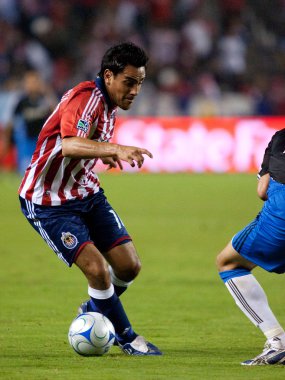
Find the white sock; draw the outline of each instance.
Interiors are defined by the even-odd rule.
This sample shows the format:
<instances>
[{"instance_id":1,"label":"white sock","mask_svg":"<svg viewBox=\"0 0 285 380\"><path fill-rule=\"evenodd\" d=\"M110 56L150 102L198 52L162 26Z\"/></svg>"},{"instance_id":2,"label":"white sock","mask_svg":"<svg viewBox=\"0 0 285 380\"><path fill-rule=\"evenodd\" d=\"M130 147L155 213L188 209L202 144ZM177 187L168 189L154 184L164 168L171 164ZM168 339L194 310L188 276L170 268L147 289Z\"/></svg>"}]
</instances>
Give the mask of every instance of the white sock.
<instances>
[{"instance_id":1,"label":"white sock","mask_svg":"<svg viewBox=\"0 0 285 380\"><path fill-rule=\"evenodd\" d=\"M108 267L111 279L112 284L121 287L126 287L126 288L134 282L132 281L127 282L120 279L116 276L114 272L112 267L109 265Z\"/></svg>"},{"instance_id":2,"label":"white sock","mask_svg":"<svg viewBox=\"0 0 285 380\"><path fill-rule=\"evenodd\" d=\"M101 300L107 299L111 297L114 293L114 287L112 283L109 288L105 290L101 290L95 289L89 286L88 287L88 295L93 298Z\"/></svg>"},{"instance_id":3,"label":"white sock","mask_svg":"<svg viewBox=\"0 0 285 380\"><path fill-rule=\"evenodd\" d=\"M284 348L285 346L285 335L284 330L279 323L270 308L268 302L266 295L264 291L256 279L251 273L247 275L233 278L227 281L225 284L235 301L237 305L242 311L252 322L255 326L259 327L266 337L269 342L279 341Z\"/></svg>"}]
</instances>

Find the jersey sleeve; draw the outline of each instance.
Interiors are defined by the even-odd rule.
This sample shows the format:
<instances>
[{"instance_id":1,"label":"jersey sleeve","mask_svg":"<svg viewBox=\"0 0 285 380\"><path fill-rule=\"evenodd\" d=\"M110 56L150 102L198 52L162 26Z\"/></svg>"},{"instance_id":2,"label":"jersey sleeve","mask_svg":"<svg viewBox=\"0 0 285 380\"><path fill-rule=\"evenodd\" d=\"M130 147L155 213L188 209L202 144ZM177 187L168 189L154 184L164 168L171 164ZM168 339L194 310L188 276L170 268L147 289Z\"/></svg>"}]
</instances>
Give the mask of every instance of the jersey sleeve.
<instances>
[{"instance_id":1,"label":"jersey sleeve","mask_svg":"<svg viewBox=\"0 0 285 380\"><path fill-rule=\"evenodd\" d=\"M269 173L269 165L270 157L271 153L272 141L274 137L273 135L273 137L269 143L265 151L263 159L261 166L261 168L258 174L258 176L259 178L268 173Z\"/></svg>"},{"instance_id":2,"label":"jersey sleeve","mask_svg":"<svg viewBox=\"0 0 285 380\"><path fill-rule=\"evenodd\" d=\"M99 110L99 103L97 103L97 106L92 106L91 96L89 91L76 94L69 100L68 100L63 108L61 117L60 126L61 138L70 137L79 137L88 138L92 125L98 114Z\"/></svg>"}]
</instances>

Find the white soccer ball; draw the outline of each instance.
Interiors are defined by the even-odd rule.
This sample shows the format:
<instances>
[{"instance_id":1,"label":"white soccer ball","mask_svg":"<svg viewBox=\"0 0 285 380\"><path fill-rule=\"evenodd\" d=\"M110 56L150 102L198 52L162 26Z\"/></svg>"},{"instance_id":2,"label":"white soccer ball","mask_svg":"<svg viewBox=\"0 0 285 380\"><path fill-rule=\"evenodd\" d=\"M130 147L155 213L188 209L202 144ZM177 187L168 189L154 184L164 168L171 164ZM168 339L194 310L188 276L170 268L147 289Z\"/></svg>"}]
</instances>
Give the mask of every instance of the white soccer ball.
<instances>
[{"instance_id":1,"label":"white soccer ball","mask_svg":"<svg viewBox=\"0 0 285 380\"><path fill-rule=\"evenodd\" d=\"M86 356L99 356L104 354L109 351L115 340L115 331L113 325L108 318L101 314L96 312L87 312L77 316L72 322L69 329L68 338L70 344L78 354Z\"/></svg>"}]
</instances>

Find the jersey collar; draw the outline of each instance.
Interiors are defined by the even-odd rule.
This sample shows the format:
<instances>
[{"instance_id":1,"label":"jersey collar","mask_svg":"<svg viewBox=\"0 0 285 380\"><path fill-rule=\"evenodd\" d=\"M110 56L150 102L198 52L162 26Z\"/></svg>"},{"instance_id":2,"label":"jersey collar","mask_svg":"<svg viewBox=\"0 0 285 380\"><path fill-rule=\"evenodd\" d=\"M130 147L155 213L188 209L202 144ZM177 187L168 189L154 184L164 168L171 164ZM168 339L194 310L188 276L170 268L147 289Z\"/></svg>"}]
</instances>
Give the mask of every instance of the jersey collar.
<instances>
[{"instance_id":1,"label":"jersey collar","mask_svg":"<svg viewBox=\"0 0 285 380\"><path fill-rule=\"evenodd\" d=\"M113 109L117 107L112 103L110 98L107 92L104 81L103 80L101 77L97 76L95 80L96 85L102 93L106 102L108 106L108 107Z\"/></svg>"}]
</instances>

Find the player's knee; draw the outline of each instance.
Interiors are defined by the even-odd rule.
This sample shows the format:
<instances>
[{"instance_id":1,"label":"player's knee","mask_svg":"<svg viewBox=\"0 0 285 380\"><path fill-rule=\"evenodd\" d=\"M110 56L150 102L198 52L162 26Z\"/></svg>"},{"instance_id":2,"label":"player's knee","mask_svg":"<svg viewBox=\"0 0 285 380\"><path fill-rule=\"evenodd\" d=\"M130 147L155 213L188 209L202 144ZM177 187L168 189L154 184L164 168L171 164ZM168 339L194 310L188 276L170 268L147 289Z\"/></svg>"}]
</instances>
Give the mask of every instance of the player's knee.
<instances>
[{"instance_id":1,"label":"player's knee","mask_svg":"<svg viewBox=\"0 0 285 380\"><path fill-rule=\"evenodd\" d=\"M229 270L233 270L240 267L246 267L244 261L240 255L235 251L230 242L217 256L216 259L216 265L219 272L227 271Z\"/></svg>"},{"instance_id":2,"label":"player's knee","mask_svg":"<svg viewBox=\"0 0 285 380\"><path fill-rule=\"evenodd\" d=\"M110 277L108 269L105 263L101 262L89 262L85 267L84 272L89 281L98 283L102 284L102 286L107 286L110 282Z\"/></svg>"},{"instance_id":3,"label":"player's knee","mask_svg":"<svg viewBox=\"0 0 285 380\"><path fill-rule=\"evenodd\" d=\"M231 253L231 245L229 244L217 255L216 260L216 265L219 272L220 272L233 268L229 268L229 266L232 266L232 262L233 256Z\"/></svg>"},{"instance_id":4,"label":"player's knee","mask_svg":"<svg viewBox=\"0 0 285 380\"><path fill-rule=\"evenodd\" d=\"M216 260L216 266L219 272L223 271L224 270L225 262L224 255L223 257L222 252L221 252L217 255Z\"/></svg>"},{"instance_id":5,"label":"player's knee","mask_svg":"<svg viewBox=\"0 0 285 380\"><path fill-rule=\"evenodd\" d=\"M128 279L125 280L127 281L131 281L138 276L138 275L141 270L141 263L139 259L137 259L131 266L128 271Z\"/></svg>"},{"instance_id":6,"label":"player's knee","mask_svg":"<svg viewBox=\"0 0 285 380\"><path fill-rule=\"evenodd\" d=\"M137 259L120 266L121 267L116 270L116 274L119 279L123 281L129 282L134 280L138 275L141 269L141 263L139 259L137 257Z\"/></svg>"},{"instance_id":7,"label":"player's knee","mask_svg":"<svg viewBox=\"0 0 285 380\"><path fill-rule=\"evenodd\" d=\"M126 244L118 246L114 248L109 252L108 251L107 259L110 263L112 267L115 276L120 280L126 282L130 282L134 280L140 272L141 268L141 262L135 248L131 242Z\"/></svg>"},{"instance_id":8,"label":"player's knee","mask_svg":"<svg viewBox=\"0 0 285 380\"><path fill-rule=\"evenodd\" d=\"M92 245L86 245L78 256L75 262L77 266L81 269L88 281L90 285L96 288L108 288L110 285L110 276L107 264L105 260L99 251Z\"/></svg>"},{"instance_id":9,"label":"player's knee","mask_svg":"<svg viewBox=\"0 0 285 380\"><path fill-rule=\"evenodd\" d=\"M81 265L80 268L84 274L88 281L91 286L95 288L101 288L105 289L109 287L110 285L110 276L107 265L106 264L103 260L89 260L84 262L84 265Z\"/></svg>"}]
</instances>

